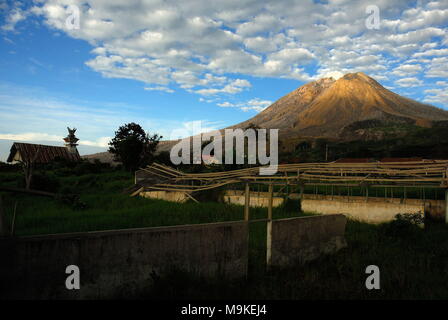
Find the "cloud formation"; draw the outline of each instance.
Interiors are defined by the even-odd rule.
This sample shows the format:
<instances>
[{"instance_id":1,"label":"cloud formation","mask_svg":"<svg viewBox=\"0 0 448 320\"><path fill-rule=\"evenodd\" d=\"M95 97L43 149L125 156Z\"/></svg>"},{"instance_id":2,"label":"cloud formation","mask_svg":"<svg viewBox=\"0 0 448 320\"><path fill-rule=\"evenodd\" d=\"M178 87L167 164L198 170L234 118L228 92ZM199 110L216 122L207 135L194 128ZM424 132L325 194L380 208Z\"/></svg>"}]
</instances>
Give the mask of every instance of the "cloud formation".
<instances>
[{"instance_id":1,"label":"cloud formation","mask_svg":"<svg viewBox=\"0 0 448 320\"><path fill-rule=\"evenodd\" d=\"M91 0L83 1L80 7L81 16L79 29L70 29L66 24L68 4L80 5L78 0L50 0L43 2L38 1L26 11L12 9L2 29L11 30L28 15L36 15L43 18L45 24L51 28L67 33L71 37L89 42L94 48L91 53L95 56L86 62L89 67L106 77L132 79L143 82L146 90L156 90L170 92L179 88L204 96L233 95L249 89L252 84L244 76L282 78L308 81L330 74L338 75L349 72L362 71L380 80L386 80L400 87L423 86L433 78L446 78L448 74L447 30L448 4L447 0L414 3L406 0L389 1L385 0L374 1L380 10L381 21L379 30L371 30L366 27L366 9L373 1L330 0L325 3L311 0L269 0L265 1L245 0L210 1L204 0L137 1ZM430 91L431 96L441 96L435 91Z\"/></svg>"}]
</instances>

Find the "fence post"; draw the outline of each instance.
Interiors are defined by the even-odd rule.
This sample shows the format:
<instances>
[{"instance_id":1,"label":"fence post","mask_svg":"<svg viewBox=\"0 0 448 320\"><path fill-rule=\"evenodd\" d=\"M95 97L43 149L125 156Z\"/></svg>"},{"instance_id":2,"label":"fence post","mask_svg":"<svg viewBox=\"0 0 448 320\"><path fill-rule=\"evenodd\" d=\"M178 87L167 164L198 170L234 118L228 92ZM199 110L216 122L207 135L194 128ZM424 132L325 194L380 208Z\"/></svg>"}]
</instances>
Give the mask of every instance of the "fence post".
<instances>
[{"instance_id":1,"label":"fence post","mask_svg":"<svg viewBox=\"0 0 448 320\"><path fill-rule=\"evenodd\" d=\"M244 219L245 221L249 221L249 216L250 198L250 192L249 183L246 183L245 188L245 202L244 215Z\"/></svg>"},{"instance_id":2,"label":"fence post","mask_svg":"<svg viewBox=\"0 0 448 320\"><path fill-rule=\"evenodd\" d=\"M13 215L11 229L11 236L14 236L15 230L16 213L17 213L18 202L16 201L14 206L14 210Z\"/></svg>"},{"instance_id":3,"label":"fence post","mask_svg":"<svg viewBox=\"0 0 448 320\"><path fill-rule=\"evenodd\" d=\"M271 264L272 252L272 221L273 213L272 215L273 209L272 210L273 204L273 185L269 183L268 196L268 212L267 233L267 241L266 260L267 268L269 269Z\"/></svg>"},{"instance_id":4,"label":"fence post","mask_svg":"<svg viewBox=\"0 0 448 320\"><path fill-rule=\"evenodd\" d=\"M445 221L448 225L448 189L445 189Z\"/></svg>"},{"instance_id":5,"label":"fence post","mask_svg":"<svg viewBox=\"0 0 448 320\"><path fill-rule=\"evenodd\" d=\"M5 236L6 236L5 219L4 215L4 211L2 197L0 194L0 237Z\"/></svg>"}]
</instances>

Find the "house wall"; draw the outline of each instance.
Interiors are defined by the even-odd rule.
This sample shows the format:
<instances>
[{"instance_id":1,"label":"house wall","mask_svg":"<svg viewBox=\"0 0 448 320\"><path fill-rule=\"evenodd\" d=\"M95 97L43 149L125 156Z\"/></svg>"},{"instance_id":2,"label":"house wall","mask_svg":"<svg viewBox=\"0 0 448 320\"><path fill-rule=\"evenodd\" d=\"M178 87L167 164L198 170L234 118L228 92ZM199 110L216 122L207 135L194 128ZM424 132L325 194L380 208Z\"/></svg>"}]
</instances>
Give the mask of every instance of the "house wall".
<instances>
[{"instance_id":1,"label":"house wall","mask_svg":"<svg viewBox=\"0 0 448 320\"><path fill-rule=\"evenodd\" d=\"M22 159L22 158L19 151L17 151L13 158L12 164L15 164L23 160Z\"/></svg>"}]
</instances>

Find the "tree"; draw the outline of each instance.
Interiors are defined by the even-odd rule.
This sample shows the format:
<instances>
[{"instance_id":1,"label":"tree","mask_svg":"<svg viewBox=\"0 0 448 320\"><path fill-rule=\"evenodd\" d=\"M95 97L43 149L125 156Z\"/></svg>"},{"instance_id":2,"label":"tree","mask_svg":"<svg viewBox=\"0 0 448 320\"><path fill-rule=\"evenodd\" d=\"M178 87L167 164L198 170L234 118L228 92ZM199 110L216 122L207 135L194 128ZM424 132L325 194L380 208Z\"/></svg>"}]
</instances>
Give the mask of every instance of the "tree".
<instances>
[{"instance_id":1,"label":"tree","mask_svg":"<svg viewBox=\"0 0 448 320\"><path fill-rule=\"evenodd\" d=\"M151 136L145 132L139 124L133 123L129 123L122 126L115 132L115 136L109 143L109 152L115 155L115 160L120 161L127 170L133 171L150 163L154 158L154 154L158 144L162 136L155 134Z\"/></svg>"},{"instance_id":2,"label":"tree","mask_svg":"<svg viewBox=\"0 0 448 320\"><path fill-rule=\"evenodd\" d=\"M24 173L25 181L25 186L28 191L31 187L32 181L36 161L39 156L41 151L41 147L38 147L35 154L31 157L24 160L19 161L22 167Z\"/></svg>"}]
</instances>

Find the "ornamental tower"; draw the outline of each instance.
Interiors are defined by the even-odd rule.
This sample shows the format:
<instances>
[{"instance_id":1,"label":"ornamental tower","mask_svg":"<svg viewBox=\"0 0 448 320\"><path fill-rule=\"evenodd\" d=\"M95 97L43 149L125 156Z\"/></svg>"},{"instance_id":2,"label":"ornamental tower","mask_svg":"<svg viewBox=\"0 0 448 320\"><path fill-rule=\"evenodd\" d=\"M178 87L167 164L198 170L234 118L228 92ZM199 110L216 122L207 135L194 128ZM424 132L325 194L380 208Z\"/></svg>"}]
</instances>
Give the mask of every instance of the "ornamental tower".
<instances>
[{"instance_id":1,"label":"ornamental tower","mask_svg":"<svg viewBox=\"0 0 448 320\"><path fill-rule=\"evenodd\" d=\"M65 145L67 149L68 149L70 153L77 153L77 148L75 148L79 145L76 143L80 140L75 136L76 129L77 128L71 129L67 127L69 133L67 137L63 139L65 141Z\"/></svg>"}]
</instances>

